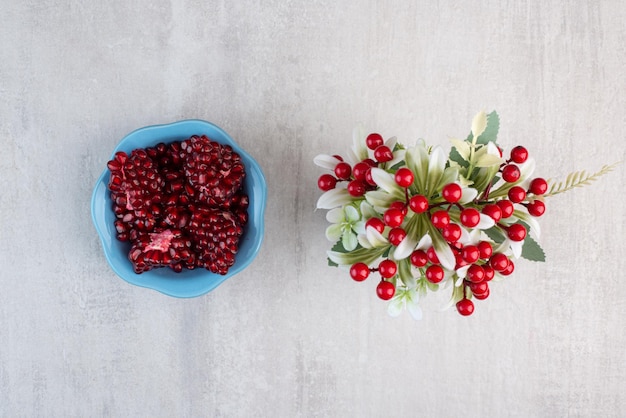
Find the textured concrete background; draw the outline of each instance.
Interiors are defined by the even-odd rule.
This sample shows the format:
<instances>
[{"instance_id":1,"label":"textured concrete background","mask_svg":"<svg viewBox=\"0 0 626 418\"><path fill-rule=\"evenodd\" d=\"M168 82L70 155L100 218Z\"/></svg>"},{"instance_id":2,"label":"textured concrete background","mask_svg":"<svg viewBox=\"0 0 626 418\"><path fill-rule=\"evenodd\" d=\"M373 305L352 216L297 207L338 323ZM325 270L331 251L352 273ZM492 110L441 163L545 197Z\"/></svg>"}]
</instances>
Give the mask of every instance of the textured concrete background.
<instances>
[{"instance_id":1,"label":"textured concrete background","mask_svg":"<svg viewBox=\"0 0 626 418\"><path fill-rule=\"evenodd\" d=\"M557 178L577 169L597 170L604 164L626 159L626 5L621 1L423 1L420 5L389 1L336 2L331 0L240 2L203 2L195 0L82 2L50 0L15 2L3 0L0 21L0 214L0 416L317 416L353 417L559 416L616 417L625 414L626 347L624 234L626 169L624 164L595 185L551 199L541 225L548 263L519 262L514 277L492 288L492 295L470 319L436 311L442 300L432 298L420 323L405 315L393 320L374 293L375 281L354 284L345 273L325 266L324 211L314 211L318 170L311 162L317 153L345 153L356 123L406 141L420 137L445 146L449 136L465 136L477 110L498 110L501 118L500 143L509 148L522 142L535 154L538 175ZM89 215L90 193L114 146L125 134L141 126L199 117L221 125L262 164L269 185L266 237L260 255L247 270L203 297L182 301L124 283L108 268Z\"/></svg>"}]
</instances>

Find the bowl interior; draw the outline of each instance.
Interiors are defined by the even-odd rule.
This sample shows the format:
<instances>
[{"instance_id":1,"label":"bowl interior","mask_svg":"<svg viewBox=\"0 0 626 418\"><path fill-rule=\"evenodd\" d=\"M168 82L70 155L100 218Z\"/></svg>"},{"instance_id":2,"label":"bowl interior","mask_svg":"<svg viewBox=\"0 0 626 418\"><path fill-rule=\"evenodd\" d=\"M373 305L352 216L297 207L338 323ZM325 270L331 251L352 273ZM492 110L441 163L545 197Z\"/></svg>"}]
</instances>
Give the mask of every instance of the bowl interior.
<instances>
[{"instance_id":1,"label":"bowl interior","mask_svg":"<svg viewBox=\"0 0 626 418\"><path fill-rule=\"evenodd\" d=\"M112 208L112 204L107 186L110 174L106 168L97 182L92 196L91 207L93 222L101 239L106 258L116 274L131 284L154 289L171 296L180 297L194 297L209 292L225 280L241 271L252 262L260 248L264 232L264 215L266 196L266 182L260 167L254 159L237 145L229 135L216 125L200 120L187 120L165 125L157 125L139 129L126 136L113 151L111 158L118 150L130 153L133 149L154 146L161 142L168 143L179 140L183 140L193 135L206 135L219 143L231 145L236 152L240 154L246 168L246 175L243 185L244 191L249 195L249 221L244 228L235 262L226 275L215 274L205 269L184 270L178 274L167 268L160 268L139 274L135 273L127 256L131 244L117 241L114 225L115 217Z\"/></svg>"}]
</instances>

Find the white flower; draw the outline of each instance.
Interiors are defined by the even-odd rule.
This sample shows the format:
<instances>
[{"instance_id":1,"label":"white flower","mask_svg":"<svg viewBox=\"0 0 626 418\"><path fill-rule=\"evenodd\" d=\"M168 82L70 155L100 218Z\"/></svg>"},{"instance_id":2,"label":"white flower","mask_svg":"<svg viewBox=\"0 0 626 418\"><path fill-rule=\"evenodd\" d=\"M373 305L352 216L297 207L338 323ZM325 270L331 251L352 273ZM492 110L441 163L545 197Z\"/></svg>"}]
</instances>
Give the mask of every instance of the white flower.
<instances>
[{"instance_id":1,"label":"white flower","mask_svg":"<svg viewBox=\"0 0 626 418\"><path fill-rule=\"evenodd\" d=\"M402 286L396 289L396 294L389 303L388 308L388 314L393 317L397 317L406 308L415 320L421 320L423 315L422 310L418 303L419 301L419 295L416 288L409 288Z\"/></svg>"},{"instance_id":2,"label":"white flower","mask_svg":"<svg viewBox=\"0 0 626 418\"><path fill-rule=\"evenodd\" d=\"M357 234L364 232L364 223L361 219L361 215L357 209L352 205L348 205L341 208L334 208L328 212L326 218L331 223L326 230L326 236L329 241L335 242L341 239L344 248L348 251L354 250L358 246Z\"/></svg>"}]
</instances>

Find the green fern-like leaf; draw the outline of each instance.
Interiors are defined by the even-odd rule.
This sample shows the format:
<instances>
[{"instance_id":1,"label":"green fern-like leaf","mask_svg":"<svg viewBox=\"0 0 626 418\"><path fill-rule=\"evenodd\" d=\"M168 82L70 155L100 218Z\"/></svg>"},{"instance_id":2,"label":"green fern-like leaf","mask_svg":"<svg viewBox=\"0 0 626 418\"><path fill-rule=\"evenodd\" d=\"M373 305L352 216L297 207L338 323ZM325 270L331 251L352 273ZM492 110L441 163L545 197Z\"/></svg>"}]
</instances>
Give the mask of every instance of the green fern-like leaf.
<instances>
[{"instance_id":1,"label":"green fern-like leaf","mask_svg":"<svg viewBox=\"0 0 626 418\"><path fill-rule=\"evenodd\" d=\"M584 170L571 173L566 177L565 181L560 182L556 182L551 179L548 181L549 185L549 191L543 197L550 197L570 190L574 188L586 186L597 180L602 176L607 174L615 169L619 163L615 163L610 165L604 165L597 173L588 173Z\"/></svg>"}]
</instances>

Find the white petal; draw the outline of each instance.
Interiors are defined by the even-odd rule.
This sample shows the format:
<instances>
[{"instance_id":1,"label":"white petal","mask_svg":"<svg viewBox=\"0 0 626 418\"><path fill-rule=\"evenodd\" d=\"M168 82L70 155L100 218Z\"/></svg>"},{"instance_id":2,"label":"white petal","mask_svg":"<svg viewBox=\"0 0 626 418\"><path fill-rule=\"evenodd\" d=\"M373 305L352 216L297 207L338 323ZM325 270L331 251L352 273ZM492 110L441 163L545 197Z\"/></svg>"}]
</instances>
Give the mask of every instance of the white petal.
<instances>
[{"instance_id":1,"label":"white petal","mask_svg":"<svg viewBox=\"0 0 626 418\"><path fill-rule=\"evenodd\" d=\"M417 302L418 301L407 301L406 306L406 307L408 311L415 320L422 320L423 316L423 314L422 310Z\"/></svg>"},{"instance_id":2,"label":"white petal","mask_svg":"<svg viewBox=\"0 0 626 418\"><path fill-rule=\"evenodd\" d=\"M371 244L367 238L366 234L358 234L357 237L357 239L360 245L365 248L369 249L373 248Z\"/></svg>"},{"instance_id":3,"label":"white petal","mask_svg":"<svg viewBox=\"0 0 626 418\"><path fill-rule=\"evenodd\" d=\"M460 287L462 285L464 278L462 277L458 277L455 282L455 287Z\"/></svg>"},{"instance_id":4,"label":"white petal","mask_svg":"<svg viewBox=\"0 0 626 418\"><path fill-rule=\"evenodd\" d=\"M330 170L334 170L336 165L340 162L340 160L333 156L325 154L319 154L313 159L314 163L320 167Z\"/></svg>"},{"instance_id":5,"label":"white petal","mask_svg":"<svg viewBox=\"0 0 626 418\"><path fill-rule=\"evenodd\" d=\"M392 167L396 165L398 163L404 160L406 154L406 150L398 150L393 152L393 159L387 163L386 167Z\"/></svg>"},{"instance_id":6,"label":"white petal","mask_svg":"<svg viewBox=\"0 0 626 418\"><path fill-rule=\"evenodd\" d=\"M357 247L358 243L357 237L356 234L355 234L350 231L345 231L342 237L342 243L344 247L347 251L351 251L355 249Z\"/></svg>"},{"instance_id":7,"label":"white petal","mask_svg":"<svg viewBox=\"0 0 626 418\"><path fill-rule=\"evenodd\" d=\"M494 248L493 252L496 253L504 253L506 254L510 247L510 241L507 237L497 248Z\"/></svg>"},{"instance_id":8,"label":"white petal","mask_svg":"<svg viewBox=\"0 0 626 418\"><path fill-rule=\"evenodd\" d=\"M494 156L501 157L501 155L500 151L496 145L496 144L490 141L490 142L487 143L487 153Z\"/></svg>"},{"instance_id":9,"label":"white petal","mask_svg":"<svg viewBox=\"0 0 626 418\"><path fill-rule=\"evenodd\" d=\"M401 296L393 298L390 302L389 302L387 311L390 316L395 317L399 316L402 312L404 308L404 302L403 298Z\"/></svg>"},{"instance_id":10,"label":"white petal","mask_svg":"<svg viewBox=\"0 0 626 418\"><path fill-rule=\"evenodd\" d=\"M378 216L378 213L373 209L372 205L367 202L367 201L363 200L360 205L360 209L362 216L362 218L366 220Z\"/></svg>"},{"instance_id":11,"label":"white petal","mask_svg":"<svg viewBox=\"0 0 626 418\"><path fill-rule=\"evenodd\" d=\"M351 223L358 221L360 219L360 215L358 211L354 206L350 205L344 208L345 216L346 216L346 220Z\"/></svg>"},{"instance_id":12,"label":"white petal","mask_svg":"<svg viewBox=\"0 0 626 418\"><path fill-rule=\"evenodd\" d=\"M521 183L522 181L523 180L527 179L531 176L534 171L536 164L534 158L530 157L524 163L519 165L520 173L520 180L517 181Z\"/></svg>"},{"instance_id":13,"label":"white petal","mask_svg":"<svg viewBox=\"0 0 626 418\"><path fill-rule=\"evenodd\" d=\"M365 142L366 135L364 129L362 125L357 125L353 130L353 141L352 154L355 159L356 160L351 163L355 164L368 158L368 149Z\"/></svg>"},{"instance_id":14,"label":"white petal","mask_svg":"<svg viewBox=\"0 0 626 418\"><path fill-rule=\"evenodd\" d=\"M363 221L358 221L352 224L352 229L355 233L360 234L365 234L365 222Z\"/></svg>"},{"instance_id":15,"label":"white petal","mask_svg":"<svg viewBox=\"0 0 626 418\"><path fill-rule=\"evenodd\" d=\"M344 214L344 210L341 208L335 208L330 210L329 210L326 215L326 220L331 223L335 224L344 222L345 219Z\"/></svg>"},{"instance_id":16,"label":"white petal","mask_svg":"<svg viewBox=\"0 0 626 418\"><path fill-rule=\"evenodd\" d=\"M471 238L470 233L466 228L461 225L459 225L461 229L461 235L458 241L459 242L462 244L466 245L470 243L471 242Z\"/></svg>"},{"instance_id":17,"label":"white petal","mask_svg":"<svg viewBox=\"0 0 626 418\"><path fill-rule=\"evenodd\" d=\"M416 249L422 250L426 250L431 247L432 247L432 239L429 234L425 234L420 240L416 247Z\"/></svg>"},{"instance_id":18,"label":"white petal","mask_svg":"<svg viewBox=\"0 0 626 418\"><path fill-rule=\"evenodd\" d=\"M449 245L445 242L441 245L435 245L435 252L440 262L441 266L448 270L454 270L455 265L456 261L455 257Z\"/></svg>"},{"instance_id":19,"label":"white petal","mask_svg":"<svg viewBox=\"0 0 626 418\"><path fill-rule=\"evenodd\" d=\"M539 223L536 218L527 213L527 208L522 206L514 212L515 216L527 223L530 228L530 231L533 232L535 236L539 239L541 234L541 228Z\"/></svg>"},{"instance_id":20,"label":"white petal","mask_svg":"<svg viewBox=\"0 0 626 418\"><path fill-rule=\"evenodd\" d=\"M394 136L387 139L384 144L392 150L393 150L397 142L397 137Z\"/></svg>"},{"instance_id":21,"label":"white petal","mask_svg":"<svg viewBox=\"0 0 626 418\"><path fill-rule=\"evenodd\" d=\"M380 247L388 244L388 240L377 230L373 227L367 227L366 230L366 235L368 240L373 247Z\"/></svg>"},{"instance_id":22,"label":"white petal","mask_svg":"<svg viewBox=\"0 0 626 418\"><path fill-rule=\"evenodd\" d=\"M474 200L478 194L478 192L476 189L468 187L463 187L462 190L462 195L460 200L459 201L460 204L463 205L468 203Z\"/></svg>"},{"instance_id":23,"label":"white petal","mask_svg":"<svg viewBox=\"0 0 626 418\"><path fill-rule=\"evenodd\" d=\"M446 158L442 148L439 146L435 146L432 151L429 158L429 166L428 171L429 177L433 173L439 173L439 175L443 172L445 168Z\"/></svg>"},{"instance_id":24,"label":"white petal","mask_svg":"<svg viewBox=\"0 0 626 418\"><path fill-rule=\"evenodd\" d=\"M376 190L367 192L365 196L367 202L372 206L374 210L383 213L397 198L390 194L381 190Z\"/></svg>"},{"instance_id":25,"label":"white petal","mask_svg":"<svg viewBox=\"0 0 626 418\"><path fill-rule=\"evenodd\" d=\"M332 224L327 227L325 233L327 239L332 242L336 242L337 241L341 238L343 231L341 224Z\"/></svg>"},{"instance_id":26,"label":"white petal","mask_svg":"<svg viewBox=\"0 0 626 418\"><path fill-rule=\"evenodd\" d=\"M510 247L512 251L514 256L516 259L520 258L522 252L523 242L524 241L510 241Z\"/></svg>"},{"instance_id":27,"label":"white petal","mask_svg":"<svg viewBox=\"0 0 626 418\"><path fill-rule=\"evenodd\" d=\"M468 270L471 265L466 265L456 270L457 277L458 276L460 279L464 279L466 276Z\"/></svg>"},{"instance_id":28,"label":"white petal","mask_svg":"<svg viewBox=\"0 0 626 418\"><path fill-rule=\"evenodd\" d=\"M325 192L322 194L318 200L316 205L318 209L332 209L343 205L351 202L353 198L348 192L345 188L336 188Z\"/></svg>"},{"instance_id":29,"label":"white petal","mask_svg":"<svg viewBox=\"0 0 626 418\"><path fill-rule=\"evenodd\" d=\"M411 255L411 254L415 248L417 243L415 239L409 234L408 234L397 247L394 252L393 256L395 260L401 260L406 258Z\"/></svg>"},{"instance_id":30,"label":"white petal","mask_svg":"<svg viewBox=\"0 0 626 418\"><path fill-rule=\"evenodd\" d=\"M382 189L389 193L401 193L401 188L395 181L393 176L389 173L382 169L374 167L371 171L372 178L377 185Z\"/></svg>"},{"instance_id":31,"label":"white petal","mask_svg":"<svg viewBox=\"0 0 626 418\"><path fill-rule=\"evenodd\" d=\"M489 216L481 213L479 222L475 227L476 229L485 230L490 228L494 226L495 225L495 221Z\"/></svg>"}]
</instances>

